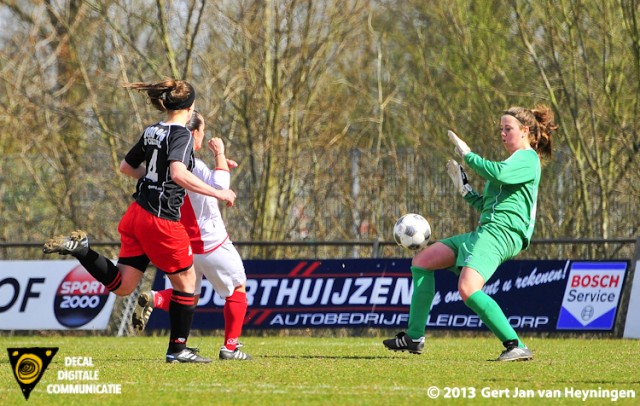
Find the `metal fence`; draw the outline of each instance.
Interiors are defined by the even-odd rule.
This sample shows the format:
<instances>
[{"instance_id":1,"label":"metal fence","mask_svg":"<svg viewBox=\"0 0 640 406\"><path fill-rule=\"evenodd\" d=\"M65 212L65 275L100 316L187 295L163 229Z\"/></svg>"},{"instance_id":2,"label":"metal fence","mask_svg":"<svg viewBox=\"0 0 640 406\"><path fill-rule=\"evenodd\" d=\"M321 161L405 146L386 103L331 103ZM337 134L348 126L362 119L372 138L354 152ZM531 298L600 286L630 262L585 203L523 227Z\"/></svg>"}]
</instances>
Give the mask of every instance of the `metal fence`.
<instances>
[{"instance_id":1,"label":"metal fence","mask_svg":"<svg viewBox=\"0 0 640 406\"><path fill-rule=\"evenodd\" d=\"M304 240L300 241L235 241L234 244L244 259L326 259L349 258L409 258L413 253L398 246L393 241L373 240L345 240L321 241ZM640 244L640 237L635 238L599 239L534 239L528 249L521 252L516 258L520 259L558 259L589 260L632 259ZM0 260L24 260L49 259L52 257L42 254L42 242L0 242ZM117 258L119 242L115 241L93 241L90 246L100 248L105 255Z\"/></svg>"},{"instance_id":2,"label":"metal fence","mask_svg":"<svg viewBox=\"0 0 640 406\"><path fill-rule=\"evenodd\" d=\"M313 165L304 165L296 172L295 191L288 204L278 208L277 219L267 225L253 226L266 210L255 205L255 197L263 194L249 170L240 168L233 172L233 187L238 195L234 209L221 208L227 228L245 259L406 257L412 254L395 246L391 236L395 219L409 212L421 213L429 220L435 239L466 232L476 227L479 214L457 195L444 168L445 156L425 148L400 150L376 159L374 152L357 150L309 150L299 157L300 162L322 161L322 171ZM0 169L7 181L0 191L0 259L42 259L39 242L7 242L8 237L15 240L44 240L52 234L80 228L92 231L92 246L103 246L107 255L117 256L117 242L105 240L118 238L117 225L130 200L130 196L106 197L100 184L112 182L113 173L103 170L108 158L97 155L82 161L89 176L82 177L73 192L74 210L63 210L64 202L56 202L49 188L39 189L31 173L23 167L21 156L4 157ZM592 259L627 258L633 254L634 237L640 228L637 200L628 194L609 196L607 228L603 233L596 196L602 196L595 188L589 192L588 213L579 212L574 175L565 160L559 159L547 164L539 196L534 244L518 258L547 259L561 258ZM558 236L592 238L607 236L625 237L618 239L550 239ZM33 167L48 167L43 157L33 156ZM475 175L473 181L477 188L483 184ZM254 241L255 239L280 239L284 241Z\"/></svg>"}]
</instances>

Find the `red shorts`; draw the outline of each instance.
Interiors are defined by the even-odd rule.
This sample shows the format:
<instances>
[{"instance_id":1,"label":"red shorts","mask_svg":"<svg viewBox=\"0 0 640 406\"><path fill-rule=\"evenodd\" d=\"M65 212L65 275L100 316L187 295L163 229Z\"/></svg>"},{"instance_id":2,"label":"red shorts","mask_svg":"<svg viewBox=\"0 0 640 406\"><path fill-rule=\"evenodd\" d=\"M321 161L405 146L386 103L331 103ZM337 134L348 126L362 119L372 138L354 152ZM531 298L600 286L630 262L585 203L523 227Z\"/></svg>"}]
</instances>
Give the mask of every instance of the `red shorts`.
<instances>
[{"instance_id":1,"label":"red shorts","mask_svg":"<svg viewBox=\"0 0 640 406\"><path fill-rule=\"evenodd\" d=\"M118 230L121 236L120 258L133 257L146 255L155 266L167 273L173 273L185 270L191 267L193 263L193 256L190 244L190 239L183 226L180 222L160 218L146 211L134 201L129 207L119 223Z\"/></svg>"}]
</instances>

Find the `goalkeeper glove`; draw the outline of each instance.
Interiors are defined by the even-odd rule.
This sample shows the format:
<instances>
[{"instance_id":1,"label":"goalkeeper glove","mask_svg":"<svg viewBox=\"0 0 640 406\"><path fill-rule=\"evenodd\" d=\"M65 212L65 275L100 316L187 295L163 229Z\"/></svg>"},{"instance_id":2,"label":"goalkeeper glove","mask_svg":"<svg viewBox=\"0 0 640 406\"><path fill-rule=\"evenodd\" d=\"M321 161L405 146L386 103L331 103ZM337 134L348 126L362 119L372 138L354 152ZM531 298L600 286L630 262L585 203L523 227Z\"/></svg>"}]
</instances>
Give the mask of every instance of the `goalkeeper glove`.
<instances>
[{"instance_id":1,"label":"goalkeeper glove","mask_svg":"<svg viewBox=\"0 0 640 406\"><path fill-rule=\"evenodd\" d=\"M463 158L471 151L467 144L463 141L453 132L449 130L448 132L448 136L451 141L455 146L455 152Z\"/></svg>"},{"instance_id":2,"label":"goalkeeper glove","mask_svg":"<svg viewBox=\"0 0 640 406\"><path fill-rule=\"evenodd\" d=\"M464 197L465 196L472 191L472 187L469 185L466 173L465 172L460 164L454 160L449 160L447 163L447 171L453 182L457 192Z\"/></svg>"}]
</instances>

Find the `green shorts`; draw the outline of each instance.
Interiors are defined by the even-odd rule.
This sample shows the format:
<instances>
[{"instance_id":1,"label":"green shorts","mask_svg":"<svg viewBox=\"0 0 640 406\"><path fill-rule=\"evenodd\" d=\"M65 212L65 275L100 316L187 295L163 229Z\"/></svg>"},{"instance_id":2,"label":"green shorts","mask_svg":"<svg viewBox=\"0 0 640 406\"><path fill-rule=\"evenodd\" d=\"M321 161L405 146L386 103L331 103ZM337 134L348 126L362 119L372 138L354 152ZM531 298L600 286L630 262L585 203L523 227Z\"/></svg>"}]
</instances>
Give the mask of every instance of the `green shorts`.
<instances>
[{"instance_id":1,"label":"green shorts","mask_svg":"<svg viewBox=\"0 0 640 406\"><path fill-rule=\"evenodd\" d=\"M448 269L459 275L462 267L468 267L477 271L483 278L487 282L495 272L499 265L518 254L522 248L522 238L517 234L502 228L490 225L482 225L472 232L458 235L441 240L440 242L452 249L456 258L455 265Z\"/></svg>"}]
</instances>

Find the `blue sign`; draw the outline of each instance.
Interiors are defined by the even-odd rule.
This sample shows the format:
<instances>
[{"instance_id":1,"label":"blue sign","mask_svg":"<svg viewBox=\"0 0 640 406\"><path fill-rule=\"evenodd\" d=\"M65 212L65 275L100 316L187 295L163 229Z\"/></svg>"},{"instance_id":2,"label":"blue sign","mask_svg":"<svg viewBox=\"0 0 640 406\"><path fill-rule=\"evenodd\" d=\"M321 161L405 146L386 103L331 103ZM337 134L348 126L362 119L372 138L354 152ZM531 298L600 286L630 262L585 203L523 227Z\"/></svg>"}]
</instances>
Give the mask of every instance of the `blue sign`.
<instances>
[{"instance_id":1,"label":"blue sign","mask_svg":"<svg viewBox=\"0 0 640 406\"><path fill-rule=\"evenodd\" d=\"M555 328L570 265L570 261L552 260L511 260L502 264L482 289L499 304L513 327L520 331L553 331ZM437 271L436 276L436 294L426 326L427 330L434 329L486 330L487 329L477 315L463 303L457 289L457 276L448 271Z\"/></svg>"},{"instance_id":2,"label":"blue sign","mask_svg":"<svg viewBox=\"0 0 640 406\"><path fill-rule=\"evenodd\" d=\"M392 259L300 260L246 260L248 310L245 320L245 329L319 328L361 327L406 329L412 292L411 259ZM513 327L520 331L554 331L558 329L587 330L600 326L613 327L609 323L615 316L627 266L627 262L574 262L566 260L510 260L501 265L482 290L495 299L502 308ZM463 302L457 290L457 276L445 270L436 271L436 293L425 330L485 330L486 326ZM223 310L224 300L214 293L212 286L205 279L192 328L207 330L224 328ZM168 313L160 311L153 311L147 329L169 329ZM587 314L590 310L576 307L595 301L602 304L593 308L592 322L575 323L566 317L576 318L576 312ZM154 291L170 288L170 283L163 273L158 272L153 287Z\"/></svg>"},{"instance_id":3,"label":"blue sign","mask_svg":"<svg viewBox=\"0 0 640 406\"><path fill-rule=\"evenodd\" d=\"M557 326L558 330L613 330L615 319L621 296L623 282L624 282L627 264L623 262L576 262L572 264L564 295Z\"/></svg>"}]
</instances>

